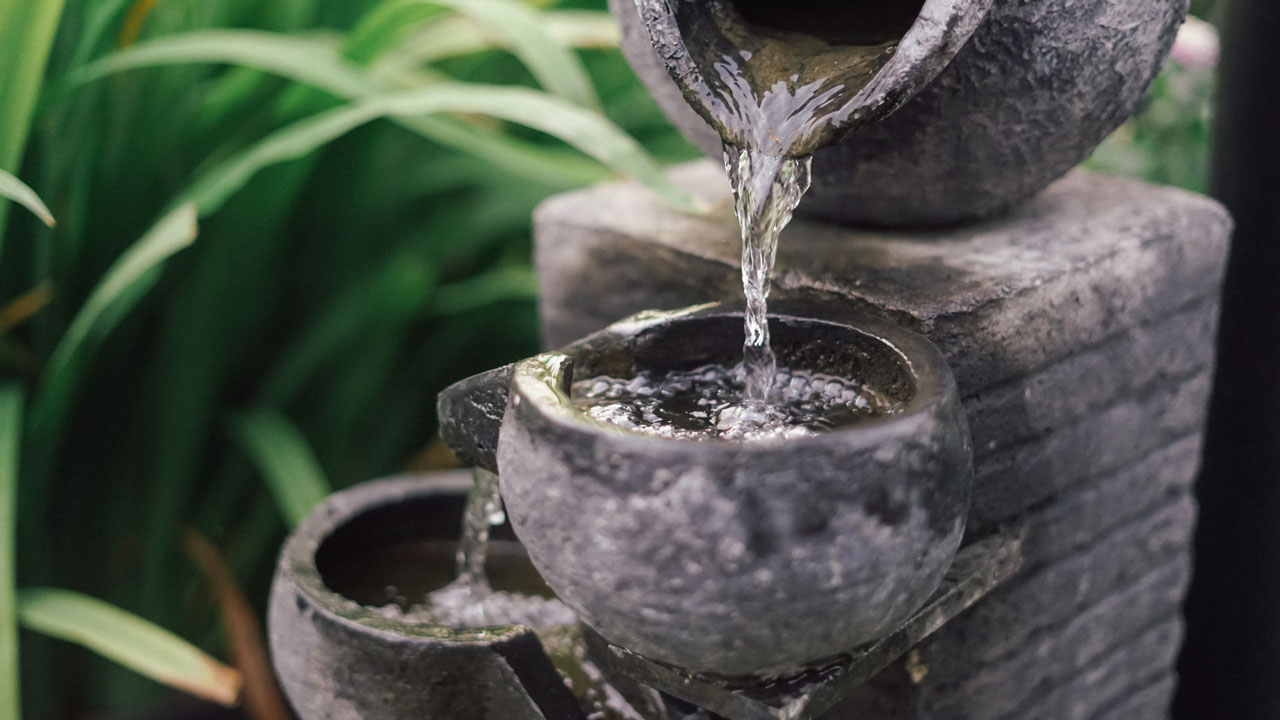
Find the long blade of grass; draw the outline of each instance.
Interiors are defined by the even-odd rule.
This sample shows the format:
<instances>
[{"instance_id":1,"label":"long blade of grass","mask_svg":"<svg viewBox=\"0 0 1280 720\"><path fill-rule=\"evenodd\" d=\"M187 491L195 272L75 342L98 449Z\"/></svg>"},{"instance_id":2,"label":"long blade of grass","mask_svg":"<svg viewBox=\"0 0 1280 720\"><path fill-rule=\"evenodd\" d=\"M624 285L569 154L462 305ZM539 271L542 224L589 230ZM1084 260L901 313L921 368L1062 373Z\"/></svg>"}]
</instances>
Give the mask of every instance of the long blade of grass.
<instances>
[{"instance_id":1,"label":"long blade of grass","mask_svg":"<svg viewBox=\"0 0 1280 720\"><path fill-rule=\"evenodd\" d=\"M31 588L18 591L17 610L20 623L28 629L83 646L156 681L222 705L235 706L243 683L240 673L214 659L172 633L137 616L97 599L69 591L50 588Z\"/></svg>"},{"instance_id":2,"label":"long blade of grass","mask_svg":"<svg viewBox=\"0 0 1280 720\"><path fill-rule=\"evenodd\" d=\"M375 119L391 116L413 117L438 113L463 113L484 114L517 123L551 134L596 158L605 165L641 180L670 205L693 213L701 210L688 194L671 183L636 141L601 115L545 93L525 88L451 83L367 99L310 117L277 131L202 175L180 199L199 205L202 216L214 211L263 167L301 157L348 132Z\"/></svg>"},{"instance_id":3,"label":"long blade of grass","mask_svg":"<svg viewBox=\"0 0 1280 720\"><path fill-rule=\"evenodd\" d=\"M170 256L191 244L197 235L197 213L194 205L180 205L167 213L113 263L90 294L54 349L44 370L43 377L32 404L30 432L39 437L61 426L79 380L79 369L93 341L105 336L146 293L139 288L149 288L156 280L156 271Z\"/></svg>"},{"instance_id":4,"label":"long blade of grass","mask_svg":"<svg viewBox=\"0 0 1280 720\"><path fill-rule=\"evenodd\" d=\"M543 12L516 0L386 0L367 15L368 19L353 34L353 44L361 59L371 59L395 44L398 39L424 20L438 17L438 8L448 8L466 18L497 44L510 50L527 68L543 88L572 102L588 107L598 107L598 100L584 66L572 50L556 40L549 29Z\"/></svg>"},{"instance_id":5,"label":"long blade of grass","mask_svg":"<svg viewBox=\"0 0 1280 720\"><path fill-rule=\"evenodd\" d=\"M372 104L354 112L369 115L366 119L350 117L340 121L324 114L303 122L329 125L335 136L377 117L390 116L407 128L432 139L475 152L480 141L472 134L439 124L448 119L420 117L434 113L479 113L523 124L556 136L620 173L637 179L670 205L689 212L703 211L690 196L667 179L650 156L630 137L601 114L527 88L443 83L396 95L394 104L416 106L380 112ZM276 35L243 31L207 31L153 40L104 58L72 74L71 83L85 82L124 69L187 62L224 62L250 66L300 82L312 84L343 98L363 100L388 97L388 91L369 80L358 68L342 60L324 44L292 38L285 53L273 46ZM342 68L334 78L313 69L322 66ZM425 96L415 104L407 98L415 92ZM521 160L534 160L527 153Z\"/></svg>"},{"instance_id":6,"label":"long blade of grass","mask_svg":"<svg viewBox=\"0 0 1280 720\"><path fill-rule=\"evenodd\" d=\"M551 135L589 155L620 174L635 178L673 207L688 212L700 212L704 209L687 193L672 183L657 164L635 140L601 114L550 95L526 88L452 83L371 98L354 106L376 116L413 116L443 112L481 114L519 124Z\"/></svg>"},{"instance_id":7,"label":"long blade of grass","mask_svg":"<svg viewBox=\"0 0 1280 720\"><path fill-rule=\"evenodd\" d=\"M547 28L542 12L514 0L435 0L450 7L474 22L515 55L529 70L540 85L547 90L574 103L585 107L598 108L599 102L585 68L573 50L557 42Z\"/></svg>"},{"instance_id":8,"label":"long blade of grass","mask_svg":"<svg viewBox=\"0 0 1280 720\"><path fill-rule=\"evenodd\" d=\"M36 103L40 93L47 62L65 0L0 0L0 170L17 172L26 144ZM3 240L8 208L6 204L0 203L0 241Z\"/></svg>"},{"instance_id":9,"label":"long blade of grass","mask_svg":"<svg viewBox=\"0 0 1280 720\"><path fill-rule=\"evenodd\" d=\"M45 204L31 188L9 172L0 169L0 197L8 198L24 206L50 227L56 224L51 213Z\"/></svg>"},{"instance_id":10,"label":"long blade of grass","mask_svg":"<svg viewBox=\"0 0 1280 720\"><path fill-rule=\"evenodd\" d=\"M401 38L415 27L427 21L432 20L448 13L446 5L418 0L387 0L378 4L364 14L348 35L343 47L344 56L357 63L366 64L396 45Z\"/></svg>"},{"instance_id":11,"label":"long blade of grass","mask_svg":"<svg viewBox=\"0 0 1280 720\"><path fill-rule=\"evenodd\" d=\"M494 39L466 17L455 16L437 20L418 29L379 60L374 67L375 74L394 74L405 69L453 57L486 51L494 47ZM559 10L542 12L546 32L554 42L563 47L601 49L617 47L620 41L620 30L616 21L607 12L584 10Z\"/></svg>"},{"instance_id":12,"label":"long blade of grass","mask_svg":"<svg viewBox=\"0 0 1280 720\"><path fill-rule=\"evenodd\" d=\"M272 411L256 411L245 416L236 423L236 434L242 445L264 477L282 515L289 527L296 527L332 490L318 462L302 434L282 416Z\"/></svg>"},{"instance_id":13,"label":"long blade of grass","mask_svg":"<svg viewBox=\"0 0 1280 720\"><path fill-rule=\"evenodd\" d=\"M64 81L67 86L72 87L124 71L166 65L196 63L225 63L252 67L330 92L342 97L356 97L369 92L368 82L359 67L343 59L324 39L255 30L207 30L167 36L139 43L127 49L108 55L69 73Z\"/></svg>"},{"instance_id":14,"label":"long blade of grass","mask_svg":"<svg viewBox=\"0 0 1280 720\"><path fill-rule=\"evenodd\" d=\"M21 386L11 383L0 387L0 717L20 718L20 697L18 663L18 629L15 591L17 478L22 419L23 393Z\"/></svg>"}]
</instances>

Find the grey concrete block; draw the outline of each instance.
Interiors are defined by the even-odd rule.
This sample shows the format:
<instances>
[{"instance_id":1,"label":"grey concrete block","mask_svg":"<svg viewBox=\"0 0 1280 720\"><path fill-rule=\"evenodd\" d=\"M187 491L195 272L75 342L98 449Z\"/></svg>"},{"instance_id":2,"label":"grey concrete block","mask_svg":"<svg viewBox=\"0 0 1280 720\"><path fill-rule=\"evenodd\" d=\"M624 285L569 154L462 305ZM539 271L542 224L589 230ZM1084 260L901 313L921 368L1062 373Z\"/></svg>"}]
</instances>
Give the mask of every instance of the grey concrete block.
<instances>
[{"instance_id":1,"label":"grey concrete block","mask_svg":"<svg viewBox=\"0 0 1280 720\"><path fill-rule=\"evenodd\" d=\"M1113 706L1104 709L1096 716L1096 720L1160 720L1167 718L1176 684L1176 676L1172 674L1163 674L1142 688L1124 693Z\"/></svg>"},{"instance_id":2,"label":"grey concrete block","mask_svg":"<svg viewBox=\"0 0 1280 720\"><path fill-rule=\"evenodd\" d=\"M1201 434L1193 434L1148 454L1134 464L1119 471L1093 479L1073 493L1028 513L1023 520L1025 524L1023 573L1028 574L1077 552L1084 551L1121 525L1133 523L1166 504L1190 494L1202 446Z\"/></svg>"},{"instance_id":3,"label":"grey concrete block","mask_svg":"<svg viewBox=\"0 0 1280 720\"><path fill-rule=\"evenodd\" d=\"M1060 632L1083 612L1137 582L1154 568L1181 565L1187 561L1185 550L1195 509L1190 499L1185 497L1104 537L1096 545L1024 577L1013 578L1012 585L995 593L963 615L963 622L954 622L924 643L920 650L926 664L938 668L930 682L952 682L965 675L977 673L986 665L1014 655L1036 638ZM1103 616L1096 627L1107 632L1111 623ZM1046 666L1046 671L1060 672L1059 668Z\"/></svg>"},{"instance_id":4,"label":"grey concrete block","mask_svg":"<svg viewBox=\"0 0 1280 720\"><path fill-rule=\"evenodd\" d=\"M1067 683L1037 688L1032 702L1005 715L999 720L1037 720L1043 718L1060 718L1064 720L1091 720L1102 710L1145 686L1148 678L1156 674L1150 669L1172 667L1184 634L1181 620L1171 620L1156 625L1096 661L1084 672ZM967 714L949 716L959 720L974 717ZM1135 668L1149 673L1145 675L1135 675ZM934 720L948 717L939 715Z\"/></svg>"},{"instance_id":5,"label":"grey concrete block","mask_svg":"<svg viewBox=\"0 0 1280 720\"><path fill-rule=\"evenodd\" d=\"M1029 639L1012 655L970 674L961 682L947 687L940 678L929 684L921 703L923 717L965 716L993 720L1003 717L1033 700L1036 688L1070 682L1118 647L1125 645L1151 625L1176 615L1189 575L1189 562L1181 562L1159 567L1131 586L1109 596L1073 617L1068 624ZM1125 671L1139 675L1161 671L1162 665L1148 667L1132 666ZM931 653L929 648L920 648L921 661L927 666Z\"/></svg>"},{"instance_id":6,"label":"grey concrete block","mask_svg":"<svg viewBox=\"0 0 1280 720\"><path fill-rule=\"evenodd\" d=\"M975 447L991 450L1053 431L1066 423L1110 405L1120 397L1143 392L1148 388L1207 369L1212 362L1213 345L1206 342L1187 342L1187 338L1213 338L1217 319L1217 297L1204 297L1166 317L1109 338L1096 345L1081 347L1060 361L1039 370L977 391L964 399Z\"/></svg>"},{"instance_id":7,"label":"grey concrete block","mask_svg":"<svg viewBox=\"0 0 1280 720\"><path fill-rule=\"evenodd\" d=\"M1013 520L1027 509L1064 493L1072 486L1100 474L1118 470L1138 458L1198 430L1202 423L1212 379L1207 370L1184 378L1172 378L1136 396L1120 398L1110 406L1080 418L1042 437L1010 447L984 452L985 448L975 448L975 476L971 516L971 531L982 532L997 524Z\"/></svg>"}]
</instances>

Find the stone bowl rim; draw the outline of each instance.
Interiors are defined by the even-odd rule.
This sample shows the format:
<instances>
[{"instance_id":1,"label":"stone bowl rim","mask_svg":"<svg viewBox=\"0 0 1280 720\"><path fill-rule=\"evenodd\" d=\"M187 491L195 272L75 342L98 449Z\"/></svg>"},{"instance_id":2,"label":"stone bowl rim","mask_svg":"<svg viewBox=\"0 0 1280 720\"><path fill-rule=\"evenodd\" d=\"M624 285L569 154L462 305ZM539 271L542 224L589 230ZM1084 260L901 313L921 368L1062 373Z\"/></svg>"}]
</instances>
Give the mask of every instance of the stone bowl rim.
<instances>
[{"instance_id":1,"label":"stone bowl rim","mask_svg":"<svg viewBox=\"0 0 1280 720\"><path fill-rule=\"evenodd\" d=\"M939 416L937 407L956 392L952 372L941 352L927 338L903 327L868 316L850 313L834 318L801 304L797 309L783 303L778 312L769 312L769 320L792 324L815 324L860 334L895 354L914 384L914 393L896 412L863 419L848 426L830 429L811 436L741 440L714 438L694 440L656 436L630 430L588 417L558 385L563 384L566 361L593 351L600 344L626 342L645 331L664 325L743 317L743 312L714 303L668 312L648 311L626 318L559 351L547 352L516 362L511 380L510 403L532 409L540 420L570 433L605 439L620 450L674 454L724 452L737 453L776 452L783 447L816 449L837 445L848 448L881 444L890 438L918 435L921 425Z\"/></svg>"},{"instance_id":2,"label":"stone bowl rim","mask_svg":"<svg viewBox=\"0 0 1280 720\"><path fill-rule=\"evenodd\" d=\"M376 637L386 644L406 643L462 647L514 638L531 630L524 625L502 625L457 629L439 625L409 622L385 617L327 586L316 563L316 556L325 540L357 517L409 499L460 494L465 496L471 484L464 478L425 479L421 474L404 473L367 481L332 494L312 511L287 539L282 549L276 573L277 582L286 575L292 582L300 599L304 597L314 611L322 616L325 622L345 628L348 632Z\"/></svg>"}]
</instances>

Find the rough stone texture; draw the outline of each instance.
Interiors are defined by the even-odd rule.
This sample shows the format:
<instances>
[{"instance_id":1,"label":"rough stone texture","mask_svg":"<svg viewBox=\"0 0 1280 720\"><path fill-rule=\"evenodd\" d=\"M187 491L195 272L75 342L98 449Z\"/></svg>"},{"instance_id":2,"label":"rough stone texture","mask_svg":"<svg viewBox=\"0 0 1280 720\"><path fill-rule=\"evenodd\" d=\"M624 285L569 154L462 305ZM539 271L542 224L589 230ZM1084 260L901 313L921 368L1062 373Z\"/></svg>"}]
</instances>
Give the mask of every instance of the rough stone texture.
<instances>
[{"instance_id":1,"label":"rough stone texture","mask_svg":"<svg viewBox=\"0 0 1280 720\"><path fill-rule=\"evenodd\" d=\"M975 480L969 532L980 535L1009 522L1025 525L1024 564L1018 576L917 648L911 670L928 669L917 684L900 666L892 668L830 717L972 719L1165 717L1173 685L1173 658L1182 633L1178 610L1187 580L1195 509L1190 490L1199 459L1221 277L1231 222L1217 203L1186 192L1077 171L1003 219L947 232L866 232L799 222L782 238L775 297L817 299L848 311L870 312L923 332L939 346L955 373L975 439ZM728 213L726 180L708 162L680 169L679 180L725 210L701 219L667 211L636 186L615 184L550 200L536 215L537 260L543 285L544 335L552 346L647 306L670 307L739 296L736 230Z\"/></svg>"},{"instance_id":2,"label":"rough stone texture","mask_svg":"<svg viewBox=\"0 0 1280 720\"><path fill-rule=\"evenodd\" d=\"M813 189L798 212L848 222L888 225L936 225L989 216L1033 195L1074 166L1136 109L1166 56L1187 9L1188 0L998 0L969 40L943 72L891 116L862 128L839 144L815 153ZM624 27L624 52L648 88L677 126L710 156L719 158L719 136L687 105L649 43L632 0L613 0L610 5Z\"/></svg>"},{"instance_id":3,"label":"rough stone texture","mask_svg":"<svg viewBox=\"0 0 1280 720\"><path fill-rule=\"evenodd\" d=\"M971 451L968 428L946 360L921 336L888 323L858 319L855 328L820 316L825 308L779 308L771 317L773 344L781 365L857 379L881 395L899 400L898 412L784 443L670 441L628 433L585 419L564 393L567 366L582 377L730 362L740 354L743 315L718 308L625 321L553 353L516 363L497 448L501 489L512 524L546 582L581 619L613 643L654 660L720 675L778 674L829 658L892 632L934 593L961 540L970 495ZM469 408L477 404L461 400L442 402L440 407ZM443 393L474 394L467 381Z\"/></svg>"}]
</instances>

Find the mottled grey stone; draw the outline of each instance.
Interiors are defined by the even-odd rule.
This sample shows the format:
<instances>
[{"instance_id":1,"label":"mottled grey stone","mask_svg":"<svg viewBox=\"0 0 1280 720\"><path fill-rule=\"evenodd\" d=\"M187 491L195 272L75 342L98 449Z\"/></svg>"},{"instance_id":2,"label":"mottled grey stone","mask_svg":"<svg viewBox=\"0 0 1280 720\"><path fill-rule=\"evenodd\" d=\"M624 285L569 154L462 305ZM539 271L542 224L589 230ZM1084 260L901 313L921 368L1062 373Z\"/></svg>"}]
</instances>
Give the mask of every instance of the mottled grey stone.
<instances>
[{"instance_id":1,"label":"mottled grey stone","mask_svg":"<svg viewBox=\"0 0 1280 720\"><path fill-rule=\"evenodd\" d=\"M740 352L741 314L712 307L673 315L655 313L616 324L562 350L517 363L510 381L511 394L497 447L497 464L508 515L535 565L560 598L604 638L637 654L688 669L731 676L777 674L827 660L894 630L934 593L961 539L969 501L972 451L955 384L940 353L919 335L877 320L823 320L820 308L798 308L770 316L773 346L781 364L858 380L899 405L896 413L786 442L695 442L648 437L585 418L565 392L571 372L586 377L730 362ZM441 395L472 392L466 381ZM448 401L442 407L470 408L471 403ZM855 467L861 481L849 482Z\"/></svg>"},{"instance_id":2,"label":"mottled grey stone","mask_svg":"<svg viewBox=\"0 0 1280 720\"><path fill-rule=\"evenodd\" d=\"M1023 519L1026 529L1024 540L1027 555L1035 559L1023 567L1027 573L1077 552L1091 553L1096 551L1096 541L1121 525L1135 522L1170 502L1189 496L1202 446L1202 438L1198 432L1151 453L1123 470L1083 483L1078 491L1060 497L1057 501L1028 512Z\"/></svg>"},{"instance_id":3,"label":"mottled grey stone","mask_svg":"<svg viewBox=\"0 0 1280 720\"><path fill-rule=\"evenodd\" d=\"M982 672L982 667L972 663L991 664L1021 654L1034 639L1061 635L1072 619L1127 587L1154 568L1170 563L1182 563L1193 512L1187 497L1113 532L1091 547L1046 566L1024 578L1014 578L1007 587L973 608L963 621L942 630L920 648L926 664L939 667L935 681L950 681ZM1094 627L1105 632L1108 623L1099 623ZM1035 609L1034 616L1027 616L1028 609Z\"/></svg>"},{"instance_id":4,"label":"mottled grey stone","mask_svg":"<svg viewBox=\"0 0 1280 720\"><path fill-rule=\"evenodd\" d=\"M1203 372L1188 378L1173 378L1162 386L1134 396L1120 398L1110 406L1070 422L1040 438L1005 448L987 446L975 455L976 468L974 502L971 512L973 527L978 530L1015 519L1026 509L1059 496L1088 478L1121 468L1134 459L1198 430L1202 423L1211 381L1209 374ZM1125 438L1127 442L1117 442L1117 438Z\"/></svg>"},{"instance_id":5,"label":"mottled grey stone","mask_svg":"<svg viewBox=\"0 0 1280 720\"><path fill-rule=\"evenodd\" d=\"M1177 614L1189 575L1189 562L1161 566L1133 585L1078 614L1059 632L1037 636L1026 641L1015 655L991 664L935 697L924 699L921 705L927 717L960 717L994 720L1009 715L1022 706L1034 702L1039 691L1058 677L1076 677L1085 673L1109 653L1126 645L1154 623L1166 621ZM929 654L922 650L923 661L927 666ZM1037 717L1032 715L1014 715L1018 717Z\"/></svg>"},{"instance_id":6,"label":"mottled grey stone","mask_svg":"<svg viewBox=\"0 0 1280 720\"><path fill-rule=\"evenodd\" d=\"M1183 624L1180 619L1170 619L1155 625L1117 647L1107 655L1098 659L1071 681L1055 686L1042 687L1029 703L1003 716L1000 720L1020 720L1046 718L1061 718L1065 720L1087 720L1094 717L1100 709L1121 699L1135 690L1144 686L1152 669L1173 667L1183 635ZM970 716L958 715L959 720Z\"/></svg>"},{"instance_id":7,"label":"mottled grey stone","mask_svg":"<svg viewBox=\"0 0 1280 720\"><path fill-rule=\"evenodd\" d=\"M1186 337L1212 337L1218 314L1216 297L1205 297L1168 317L1091 346L1082 346L1064 360L1012 380L983 388L965 399L975 446L1007 446L1048 433L1064 423L1115 404L1116 399L1158 385L1167 385L1170 378L1188 378L1208 369L1213 350L1209 344L1184 342Z\"/></svg>"},{"instance_id":8,"label":"mottled grey stone","mask_svg":"<svg viewBox=\"0 0 1280 720\"><path fill-rule=\"evenodd\" d=\"M1170 705L1176 683L1176 677L1172 674L1164 674L1144 687L1124 693L1110 706L1100 710L1095 720L1162 720L1169 717Z\"/></svg>"},{"instance_id":9,"label":"mottled grey stone","mask_svg":"<svg viewBox=\"0 0 1280 720\"><path fill-rule=\"evenodd\" d=\"M887 225L938 225L994 214L1035 194L1083 159L1138 106L1166 56L1187 9L1188 0L998 0L970 39L945 69L893 115L863 127L838 144L815 154L813 189L798 212L841 221ZM719 158L719 137L687 104L649 43L632 0L611 0L611 8L624 27L623 52L670 118L708 155ZM931 0L925 8L962 2Z\"/></svg>"},{"instance_id":10,"label":"mottled grey stone","mask_svg":"<svg viewBox=\"0 0 1280 720\"><path fill-rule=\"evenodd\" d=\"M988 718L981 695L1014 686L1012 704L999 704L1004 719L1117 716L1132 695L1141 717L1157 717L1167 701L1172 654L1182 630L1176 609L1185 585L1194 512L1190 490L1199 460L1221 278L1231 221L1215 202L1183 191L1077 171L1001 219L946 232L859 231L799 221L783 235L775 297L819 302L835 313L873 314L924 333L939 346L953 368L975 436L975 483L969 528L979 534L1009 521L1025 528L1022 573L920 646L916 659L931 669L917 684L901 664L888 670L831 718ZM543 290L544 334L552 344L575 337L636 310L739 297L737 229L728 213L726 184L718 168L708 163L681 168L676 178L720 209L706 217L690 217L667 210L633 184L614 184L552 199L536 215L536 254Z\"/></svg>"}]
</instances>

